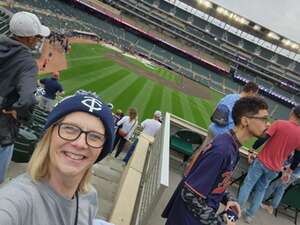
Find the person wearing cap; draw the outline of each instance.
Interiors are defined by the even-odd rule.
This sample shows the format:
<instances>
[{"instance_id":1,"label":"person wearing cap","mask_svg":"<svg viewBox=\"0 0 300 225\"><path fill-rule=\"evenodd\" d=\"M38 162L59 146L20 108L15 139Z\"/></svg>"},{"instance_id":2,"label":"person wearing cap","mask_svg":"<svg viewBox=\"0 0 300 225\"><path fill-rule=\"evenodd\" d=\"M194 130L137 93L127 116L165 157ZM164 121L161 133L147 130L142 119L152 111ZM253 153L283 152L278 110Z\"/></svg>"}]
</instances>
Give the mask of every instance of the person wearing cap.
<instances>
[{"instance_id":1,"label":"person wearing cap","mask_svg":"<svg viewBox=\"0 0 300 225\"><path fill-rule=\"evenodd\" d=\"M44 128L44 133L41 139L38 143L28 164L27 172L17 177L5 185L0 190L0 224L11 225L39 225L43 224L66 225L83 225L92 224L97 212L98 205L97 198L97 192L91 185L92 166L104 158L111 150L113 144L114 134L112 114L108 106L92 93L85 92L81 92L65 98L49 113L47 121Z\"/></svg>"},{"instance_id":2,"label":"person wearing cap","mask_svg":"<svg viewBox=\"0 0 300 225\"><path fill-rule=\"evenodd\" d=\"M251 223L257 211L260 207L267 189L271 181L277 176L280 171L284 172L283 177L286 177L286 182L288 182L289 178L293 171L291 168L283 171L283 166L289 155L296 149L300 150L300 128L299 124L300 120L300 105L298 105L291 110L288 120L277 120L271 125L264 137L257 140L252 147L257 150L263 143L264 146L253 161L253 151L250 151L250 154L249 158L252 165L249 167L247 175L239 192L238 201L242 209L245 205L252 191L253 190L250 207L246 210L244 210L244 218L247 223Z\"/></svg>"},{"instance_id":3,"label":"person wearing cap","mask_svg":"<svg viewBox=\"0 0 300 225\"><path fill-rule=\"evenodd\" d=\"M51 111L53 107L54 101L58 95L62 95L64 94L64 90L62 85L58 82L60 74L59 71L54 71L51 78L46 78L39 80L39 84L43 86L45 91L45 95L41 97L41 99L39 103L39 106L50 112Z\"/></svg>"},{"instance_id":4,"label":"person wearing cap","mask_svg":"<svg viewBox=\"0 0 300 225\"><path fill-rule=\"evenodd\" d=\"M32 54L32 51L41 37L47 37L50 33L49 28L41 24L37 16L31 13L25 12L18 12L12 16L9 25L9 29L12 35L10 37L2 36L0 38L0 184L4 181L7 168L11 159L15 140L18 132L19 124L29 119L31 114L31 108L36 102L34 94L37 88L37 82L38 66Z\"/></svg>"},{"instance_id":5,"label":"person wearing cap","mask_svg":"<svg viewBox=\"0 0 300 225\"><path fill-rule=\"evenodd\" d=\"M157 110L158 111L155 111L152 119L148 119L144 120L141 124L142 130L143 133L152 137L155 137L161 126L161 112ZM126 155L124 159L122 160L126 163L126 165L134 151L135 148L138 142L138 139L136 139L130 146Z\"/></svg>"}]
</instances>

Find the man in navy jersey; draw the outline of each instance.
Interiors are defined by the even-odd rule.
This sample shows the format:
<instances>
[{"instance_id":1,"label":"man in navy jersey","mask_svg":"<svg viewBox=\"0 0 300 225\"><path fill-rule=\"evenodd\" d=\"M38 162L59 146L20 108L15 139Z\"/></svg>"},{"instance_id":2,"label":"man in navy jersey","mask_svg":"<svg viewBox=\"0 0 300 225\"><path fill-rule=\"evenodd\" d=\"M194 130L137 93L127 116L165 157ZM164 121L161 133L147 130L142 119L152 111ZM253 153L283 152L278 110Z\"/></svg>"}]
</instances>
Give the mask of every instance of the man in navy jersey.
<instances>
[{"instance_id":1,"label":"man in navy jersey","mask_svg":"<svg viewBox=\"0 0 300 225\"><path fill-rule=\"evenodd\" d=\"M40 103L39 105L46 110L50 112L51 111L52 111L53 106L55 98L56 100L57 95L63 95L64 93L62 85L58 82L60 74L59 71L56 71L52 73L52 77L50 78L46 78L39 80L39 83L42 84L45 90L45 95L41 97Z\"/></svg>"},{"instance_id":2,"label":"man in navy jersey","mask_svg":"<svg viewBox=\"0 0 300 225\"><path fill-rule=\"evenodd\" d=\"M226 189L230 183L230 179L234 169L239 159L239 147L251 138L262 136L266 131L268 127L268 105L262 98L256 97L245 97L238 100L235 104L232 111L232 115L235 127L228 132L218 136L200 152L196 155L188 166L182 179L164 211L162 217L167 218L166 225L232 225L236 223L227 220L226 214L220 215L216 213L221 202L226 206L225 210L230 209L235 211L239 218L241 214L239 204L233 200L226 191Z\"/></svg>"}]
</instances>

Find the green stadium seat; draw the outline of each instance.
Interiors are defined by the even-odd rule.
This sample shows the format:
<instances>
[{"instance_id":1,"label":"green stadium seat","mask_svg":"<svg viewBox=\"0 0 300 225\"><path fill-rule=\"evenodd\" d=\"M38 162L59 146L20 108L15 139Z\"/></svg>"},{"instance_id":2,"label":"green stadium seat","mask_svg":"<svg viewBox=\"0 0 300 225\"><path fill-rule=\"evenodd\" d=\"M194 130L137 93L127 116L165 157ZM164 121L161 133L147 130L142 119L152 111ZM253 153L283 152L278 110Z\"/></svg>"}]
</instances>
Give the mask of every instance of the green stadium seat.
<instances>
[{"instance_id":1,"label":"green stadium seat","mask_svg":"<svg viewBox=\"0 0 300 225\"><path fill-rule=\"evenodd\" d=\"M290 186L286 191L281 201L281 204L285 206L285 212L287 208L288 209L292 209L294 211L295 211L294 221L295 225L297 225L297 219L298 213L300 210L300 197L299 199L300 193L300 184L295 184L297 185ZM277 208L275 211L275 216L277 216L279 210Z\"/></svg>"},{"instance_id":2,"label":"green stadium seat","mask_svg":"<svg viewBox=\"0 0 300 225\"><path fill-rule=\"evenodd\" d=\"M22 125L19 129L18 135L15 143L12 161L22 163L28 162L34 150L36 144L39 139L43 133L44 125L46 123L46 119L48 114L43 110L37 106L36 106L33 112L32 119L31 121L26 124Z\"/></svg>"},{"instance_id":3,"label":"green stadium seat","mask_svg":"<svg viewBox=\"0 0 300 225\"><path fill-rule=\"evenodd\" d=\"M174 134L170 136L170 149L171 149L184 155L184 161L186 161L202 143L203 139L201 135L195 132L189 130L183 129L178 131Z\"/></svg>"}]
</instances>

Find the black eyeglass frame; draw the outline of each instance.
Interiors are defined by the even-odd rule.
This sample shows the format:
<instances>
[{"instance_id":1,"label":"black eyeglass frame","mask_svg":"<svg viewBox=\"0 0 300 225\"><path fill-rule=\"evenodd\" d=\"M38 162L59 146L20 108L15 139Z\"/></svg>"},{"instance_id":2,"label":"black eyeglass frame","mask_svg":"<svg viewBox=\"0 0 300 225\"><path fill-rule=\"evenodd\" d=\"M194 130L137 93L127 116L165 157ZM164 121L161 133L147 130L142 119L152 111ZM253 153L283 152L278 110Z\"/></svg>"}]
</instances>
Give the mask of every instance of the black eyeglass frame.
<instances>
[{"instance_id":1,"label":"black eyeglass frame","mask_svg":"<svg viewBox=\"0 0 300 225\"><path fill-rule=\"evenodd\" d=\"M245 116L248 118L257 119L262 121L266 123L268 123L270 119L270 117L268 116L261 117L255 116Z\"/></svg>"},{"instance_id":2,"label":"black eyeglass frame","mask_svg":"<svg viewBox=\"0 0 300 225\"><path fill-rule=\"evenodd\" d=\"M58 136L64 140L69 141L74 141L78 139L81 135L83 132L85 135L85 141L88 146L92 148L102 148L104 145L106 140L106 136L105 135L98 132L92 131L87 131L81 130L83 129L78 126L74 124L70 123L68 123L61 122L54 125L58 127L57 133L58 131ZM80 131L78 135L74 138L67 138L62 135L61 134L61 126L62 126L65 125L71 126L79 130ZM103 142L102 144L98 146L94 146L90 144L89 145L88 138L88 134L89 134L92 133L96 134L100 136L103 136Z\"/></svg>"}]
</instances>

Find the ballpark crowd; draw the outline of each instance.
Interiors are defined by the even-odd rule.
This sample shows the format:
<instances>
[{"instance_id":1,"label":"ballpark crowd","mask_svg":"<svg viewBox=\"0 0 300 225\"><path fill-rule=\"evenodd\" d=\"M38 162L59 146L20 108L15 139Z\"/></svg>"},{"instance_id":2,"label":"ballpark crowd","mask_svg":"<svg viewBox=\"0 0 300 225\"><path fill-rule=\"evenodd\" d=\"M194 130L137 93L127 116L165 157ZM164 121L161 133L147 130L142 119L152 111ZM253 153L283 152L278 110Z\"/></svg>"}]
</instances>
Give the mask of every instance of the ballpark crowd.
<instances>
[{"instance_id":1,"label":"ballpark crowd","mask_svg":"<svg viewBox=\"0 0 300 225\"><path fill-rule=\"evenodd\" d=\"M82 90L76 92L72 95L66 96L54 106L56 97L64 95L64 88L59 82L60 72L54 70L51 77L37 80L39 69L35 59L32 55L32 51L38 43L49 36L51 32L48 27L42 24L37 16L28 12L18 12L13 15L9 24L11 37L0 37L0 185L0 224L11 225L74 225L92 225L98 211L97 192L91 184L92 166L100 161L115 150L114 157L119 157L125 146L129 145L126 156L122 160L127 164L139 141L134 135L137 129L154 139L160 129L162 121L162 113L157 109L153 114L153 118L146 119L139 125L137 108L129 108L127 116L119 109L113 114L113 105L105 102L94 93ZM190 159L182 179L162 213L162 217L166 219L166 225L235 225L240 217L247 223L252 223L257 211L261 207L271 213L278 207L287 187L300 179L300 152L300 105L295 106L290 112L288 120L278 120L271 122L268 111L268 105L264 99L258 96L258 86L252 82L248 82L240 93L227 95L221 99L212 115L206 138L203 143ZM5 175L12 157L15 142L20 125L30 120L33 108L37 104L49 113L42 137L36 146L25 173L9 181L5 180ZM236 199L227 191L234 170L240 159L239 148L253 137L257 139L248 153L249 169ZM69 45L68 41L52 35L51 42L57 41L67 49ZM38 86L43 87L43 94L38 101L35 94ZM222 213L217 212L221 203L226 206ZM246 204L251 194L251 199L248 209Z\"/></svg>"}]
</instances>

